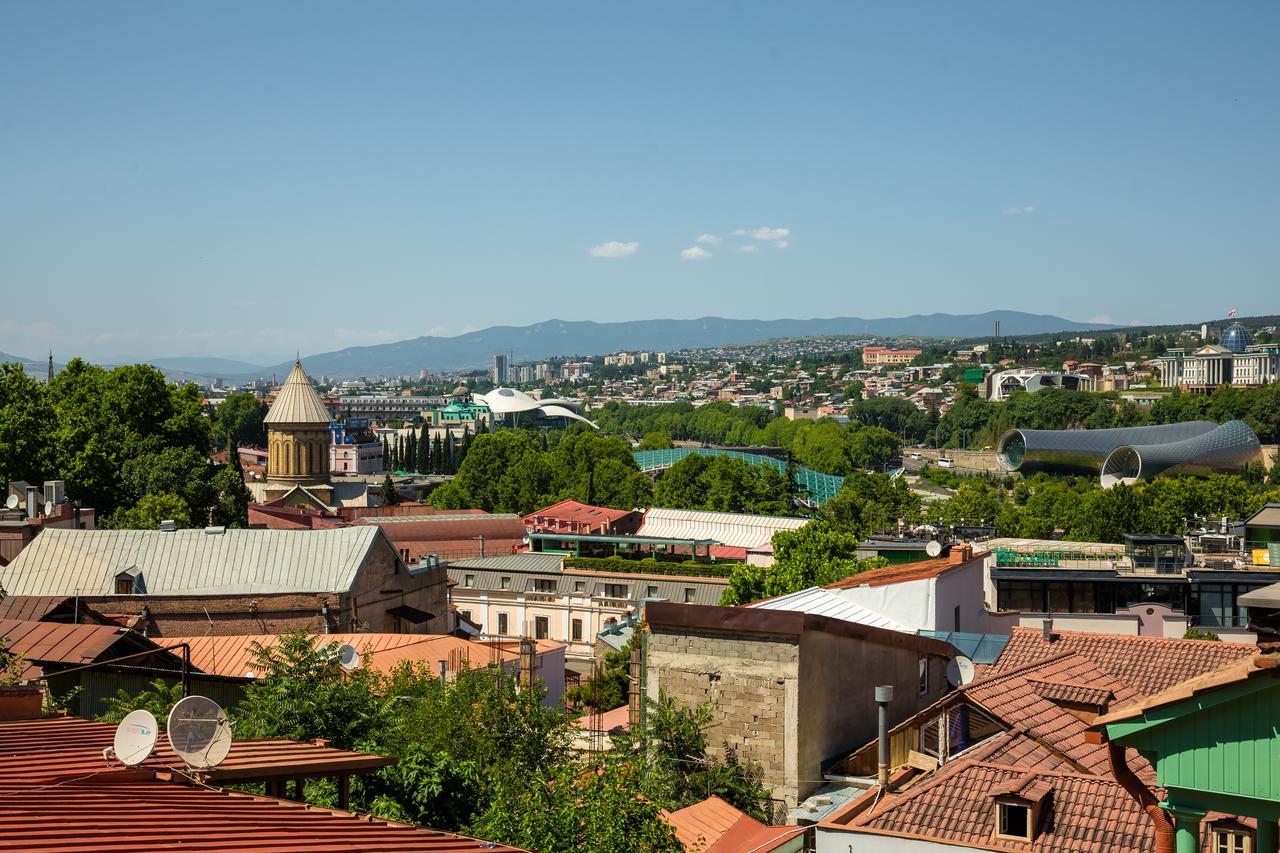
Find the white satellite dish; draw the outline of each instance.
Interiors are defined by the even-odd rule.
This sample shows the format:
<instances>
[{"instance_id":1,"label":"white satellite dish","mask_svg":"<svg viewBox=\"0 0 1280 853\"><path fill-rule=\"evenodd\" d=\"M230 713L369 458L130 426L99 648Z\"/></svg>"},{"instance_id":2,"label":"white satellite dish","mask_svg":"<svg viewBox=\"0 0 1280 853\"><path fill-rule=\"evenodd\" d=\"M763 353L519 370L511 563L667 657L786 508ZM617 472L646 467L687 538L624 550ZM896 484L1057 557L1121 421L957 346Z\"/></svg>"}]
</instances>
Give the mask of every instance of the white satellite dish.
<instances>
[{"instance_id":1,"label":"white satellite dish","mask_svg":"<svg viewBox=\"0 0 1280 853\"><path fill-rule=\"evenodd\" d=\"M117 727L113 743L113 752L117 760L127 766L134 766L146 760L153 751L158 735L158 725L153 713L141 709L130 712Z\"/></svg>"},{"instance_id":2,"label":"white satellite dish","mask_svg":"<svg viewBox=\"0 0 1280 853\"><path fill-rule=\"evenodd\" d=\"M339 665L345 670L354 670L360 666L361 656L358 650L352 644L342 644L337 651Z\"/></svg>"},{"instance_id":3,"label":"white satellite dish","mask_svg":"<svg viewBox=\"0 0 1280 853\"><path fill-rule=\"evenodd\" d=\"M46 501L44 505L44 514L46 517L54 515L53 514L55 504L51 501Z\"/></svg>"},{"instance_id":4,"label":"white satellite dish","mask_svg":"<svg viewBox=\"0 0 1280 853\"><path fill-rule=\"evenodd\" d=\"M942 551L942 546L937 540L931 540L926 545L925 551L928 556L932 558L938 557Z\"/></svg>"},{"instance_id":5,"label":"white satellite dish","mask_svg":"<svg viewBox=\"0 0 1280 853\"><path fill-rule=\"evenodd\" d=\"M952 686L957 687L970 683L975 678L975 665L971 659L963 655L958 655L949 661L947 669L947 679Z\"/></svg>"},{"instance_id":6,"label":"white satellite dish","mask_svg":"<svg viewBox=\"0 0 1280 853\"><path fill-rule=\"evenodd\" d=\"M217 703L205 697L192 695L180 700L172 709L168 718L167 735L174 752L191 768L204 769L215 767L226 758L232 744L232 732L225 713Z\"/></svg>"},{"instance_id":7,"label":"white satellite dish","mask_svg":"<svg viewBox=\"0 0 1280 853\"><path fill-rule=\"evenodd\" d=\"M9 509L14 509L18 508L20 501L19 497L11 493L6 499L5 506Z\"/></svg>"}]
</instances>

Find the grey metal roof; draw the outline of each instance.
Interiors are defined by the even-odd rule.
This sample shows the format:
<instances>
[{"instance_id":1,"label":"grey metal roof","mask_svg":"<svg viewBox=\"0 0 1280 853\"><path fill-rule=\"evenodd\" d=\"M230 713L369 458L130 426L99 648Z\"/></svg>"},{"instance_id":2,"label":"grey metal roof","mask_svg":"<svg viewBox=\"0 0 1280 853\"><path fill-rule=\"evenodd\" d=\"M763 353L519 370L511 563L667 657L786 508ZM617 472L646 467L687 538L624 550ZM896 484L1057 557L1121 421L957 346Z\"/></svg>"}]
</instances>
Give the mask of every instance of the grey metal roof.
<instances>
[{"instance_id":1,"label":"grey metal roof","mask_svg":"<svg viewBox=\"0 0 1280 853\"><path fill-rule=\"evenodd\" d=\"M301 366L300 362L296 362L294 366L278 394L264 420L266 424L319 424L328 425L332 420L330 413Z\"/></svg>"},{"instance_id":2,"label":"grey metal roof","mask_svg":"<svg viewBox=\"0 0 1280 853\"><path fill-rule=\"evenodd\" d=\"M122 573L141 578L140 586L150 595L212 595L296 592L345 592L352 587L362 564L382 531L374 525L327 530L210 529L219 531L84 530L46 529L0 571L0 584L13 595L114 595L115 578Z\"/></svg>"},{"instance_id":3,"label":"grey metal roof","mask_svg":"<svg viewBox=\"0 0 1280 853\"><path fill-rule=\"evenodd\" d=\"M558 554L523 552L515 554L508 554L454 561L449 564L451 569L455 567L476 570L487 570L511 572L558 573L562 572L563 555ZM472 519L476 516L466 516Z\"/></svg>"}]
</instances>

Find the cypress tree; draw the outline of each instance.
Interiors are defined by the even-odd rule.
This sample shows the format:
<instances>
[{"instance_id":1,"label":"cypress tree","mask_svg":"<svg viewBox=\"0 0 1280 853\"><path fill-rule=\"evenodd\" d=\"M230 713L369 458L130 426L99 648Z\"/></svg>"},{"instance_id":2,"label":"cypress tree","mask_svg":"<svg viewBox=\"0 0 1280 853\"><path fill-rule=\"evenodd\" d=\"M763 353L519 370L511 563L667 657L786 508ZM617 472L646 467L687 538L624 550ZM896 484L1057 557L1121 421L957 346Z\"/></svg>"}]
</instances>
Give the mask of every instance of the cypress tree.
<instances>
[{"instance_id":1,"label":"cypress tree","mask_svg":"<svg viewBox=\"0 0 1280 853\"><path fill-rule=\"evenodd\" d=\"M445 454L444 441L441 435L437 434L433 442L433 446L432 473L441 474L446 473L447 465L445 458Z\"/></svg>"}]
</instances>

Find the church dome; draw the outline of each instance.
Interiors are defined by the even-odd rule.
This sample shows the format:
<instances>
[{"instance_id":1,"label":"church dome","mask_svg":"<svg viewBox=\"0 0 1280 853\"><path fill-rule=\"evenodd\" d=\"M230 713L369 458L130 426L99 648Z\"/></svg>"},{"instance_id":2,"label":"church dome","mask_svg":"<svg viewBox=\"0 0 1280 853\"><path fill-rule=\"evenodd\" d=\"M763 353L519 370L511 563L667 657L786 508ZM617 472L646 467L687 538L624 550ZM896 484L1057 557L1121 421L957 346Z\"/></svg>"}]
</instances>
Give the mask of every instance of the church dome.
<instances>
[{"instance_id":1,"label":"church dome","mask_svg":"<svg viewBox=\"0 0 1280 853\"><path fill-rule=\"evenodd\" d=\"M1240 353L1253 343L1252 334L1239 322L1233 324L1225 331L1220 340L1220 345L1234 353Z\"/></svg>"},{"instance_id":2,"label":"church dome","mask_svg":"<svg viewBox=\"0 0 1280 853\"><path fill-rule=\"evenodd\" d=\"M295 365L284 383L264 420L266 424L290 424L297 425L314 424L327 426L332 420L331 414L299 363L295 361Z\"/></svg>"},{"instance_id":3,"label":"church dome","mask_svg":"<svg viewBox=\"0 0 1280 853\"><path fill-rule=\"evenodd\" d=\"M461 383L455 387L451 393L452 397L471 397L471 391L465 384Z\"/></svg>"}]
</instances>

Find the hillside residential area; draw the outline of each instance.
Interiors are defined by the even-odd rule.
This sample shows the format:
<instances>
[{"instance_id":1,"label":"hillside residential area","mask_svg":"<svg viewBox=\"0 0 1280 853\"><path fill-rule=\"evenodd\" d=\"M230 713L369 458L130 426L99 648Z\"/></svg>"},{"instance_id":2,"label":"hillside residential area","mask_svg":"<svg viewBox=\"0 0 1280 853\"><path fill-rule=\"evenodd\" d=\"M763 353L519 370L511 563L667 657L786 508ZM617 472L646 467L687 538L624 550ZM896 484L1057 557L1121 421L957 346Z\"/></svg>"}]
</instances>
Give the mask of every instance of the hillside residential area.
<instances>
[{"instance_id":1,"label":"hillside residential area","mask_svg":"<svg viewBox=\"0 0 1280 853\"><path fill-rule=\"evenodd\" d=\"M397 3L0 3L0 267L7 285L0 317L0 853L1280 853L1280 310L1275 303L1280 5L1271 2L1025 5L848 2L595 5Z\"/></svg>"}]
</instances>

